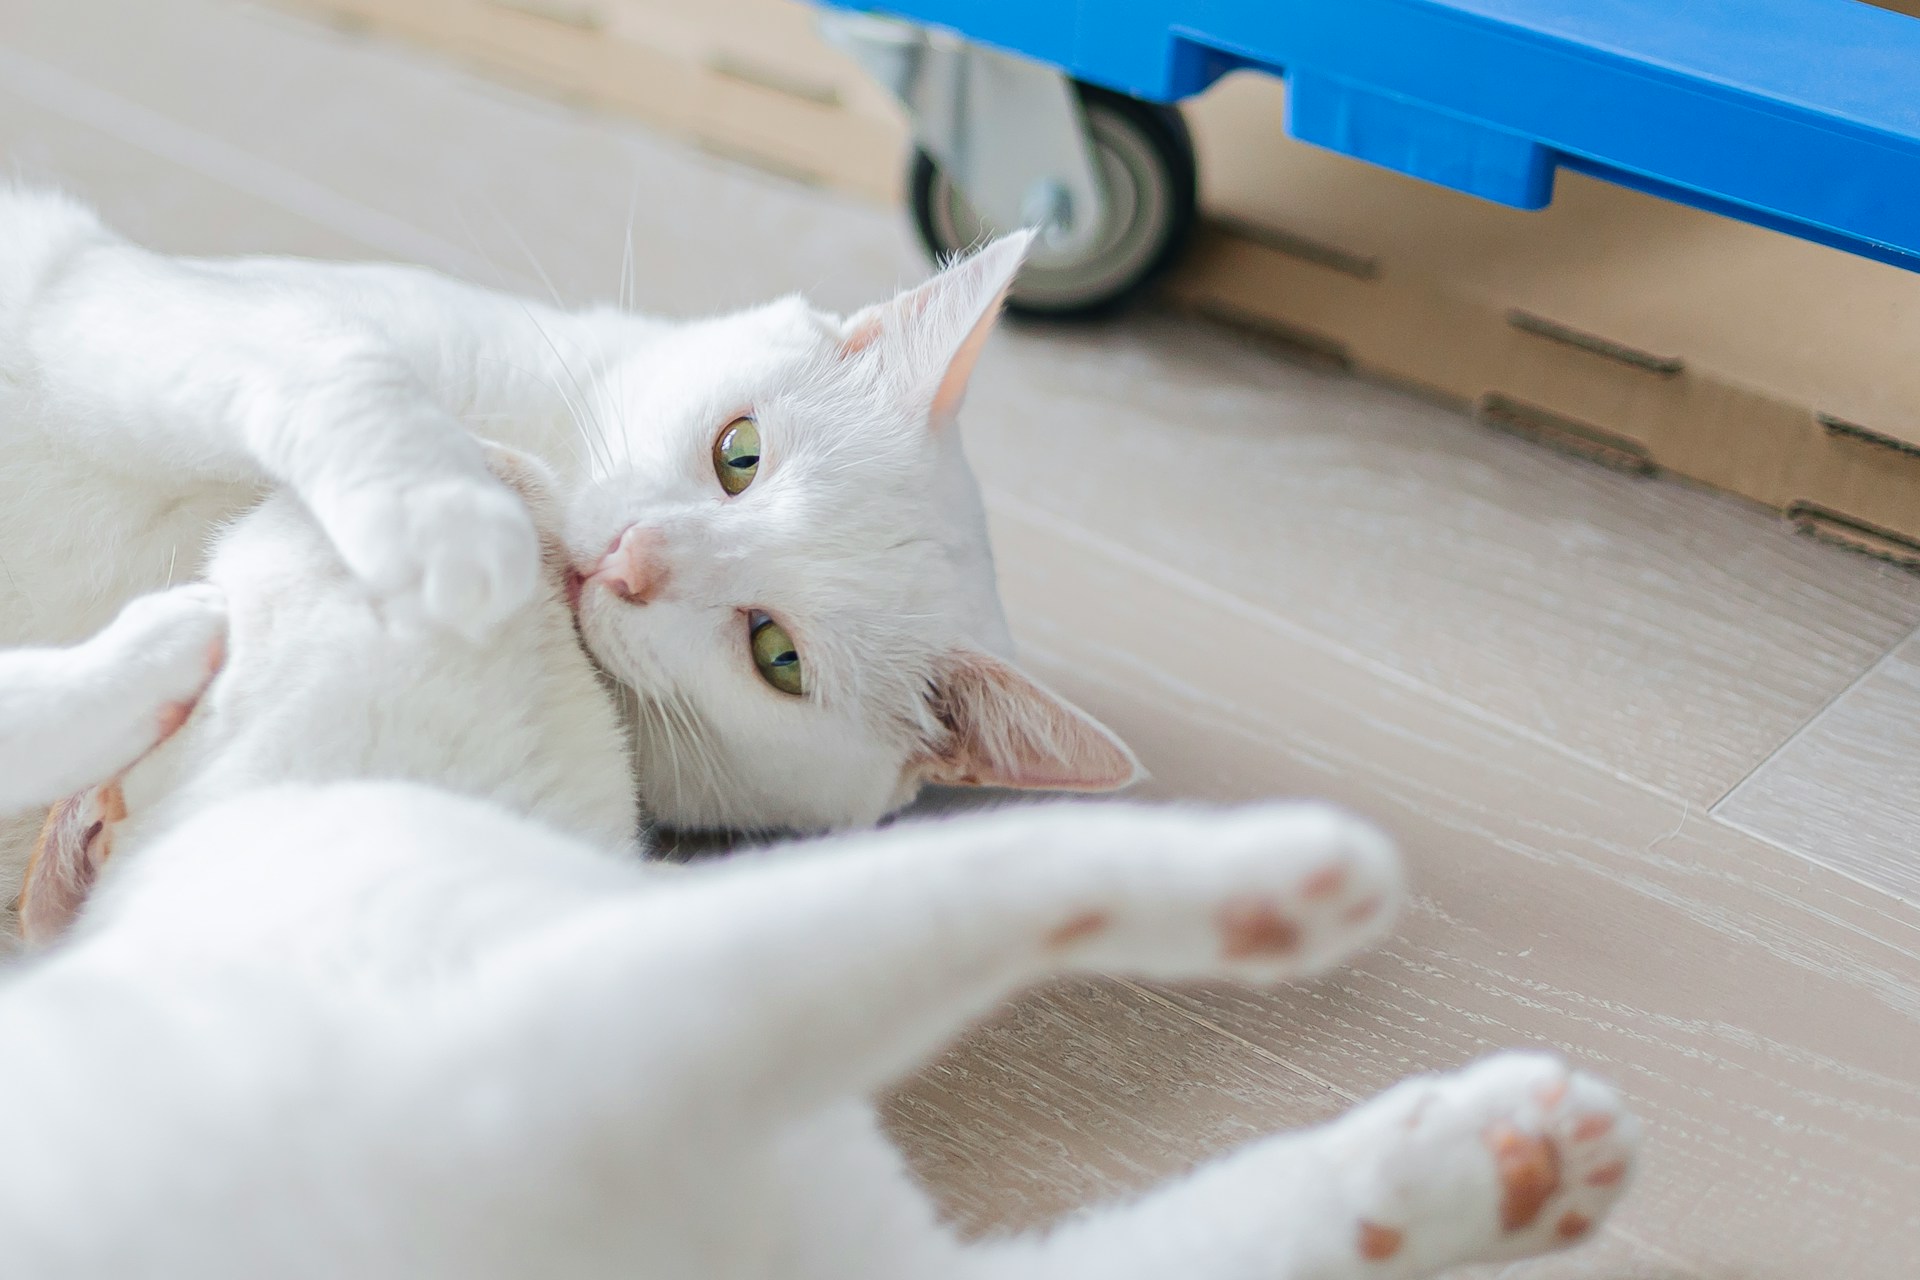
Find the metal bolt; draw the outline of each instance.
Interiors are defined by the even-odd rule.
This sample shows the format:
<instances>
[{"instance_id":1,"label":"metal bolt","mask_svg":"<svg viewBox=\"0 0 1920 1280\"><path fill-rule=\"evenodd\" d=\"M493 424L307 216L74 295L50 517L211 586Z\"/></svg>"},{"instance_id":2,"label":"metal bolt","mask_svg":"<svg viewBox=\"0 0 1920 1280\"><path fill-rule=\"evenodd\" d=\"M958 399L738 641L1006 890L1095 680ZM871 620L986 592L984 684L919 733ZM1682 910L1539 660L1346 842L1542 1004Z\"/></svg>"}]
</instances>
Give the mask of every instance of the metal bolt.
<instances>
[{"instance_id":1,"label":"metal bolt","mask_svg":"<svg viewBox=\"0 0 1920 1280\"><path fill-rule=\"evenodd\" d=\"M1065 185L1056 179L1047 178L1037 181L1027 192L1022 203L1022 218L1025 225L1040 228L1043 240L1055 242L1071 229L1073 217L1072 197Z\"/></svg>"}]
</instances>

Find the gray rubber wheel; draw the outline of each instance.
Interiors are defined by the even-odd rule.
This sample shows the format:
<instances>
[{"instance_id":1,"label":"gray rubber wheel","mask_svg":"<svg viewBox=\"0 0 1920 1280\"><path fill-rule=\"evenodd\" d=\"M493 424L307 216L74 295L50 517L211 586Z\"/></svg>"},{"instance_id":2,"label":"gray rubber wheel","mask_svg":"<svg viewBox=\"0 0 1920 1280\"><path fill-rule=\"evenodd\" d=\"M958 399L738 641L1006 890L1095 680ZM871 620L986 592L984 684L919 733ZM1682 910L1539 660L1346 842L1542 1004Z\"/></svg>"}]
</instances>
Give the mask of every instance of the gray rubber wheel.
<instances>
[{"instance_id":1,"label":"gray rubber wheel","mask_svg":"<svg viewBox=\"0 0 1920 1280\"><path fill-rule=\"evenodd\" d=\"M1009 310L1030 316L1083 317L1114 310L1141 292L1174 262L1190 236L1196 218L1196 167L1190 136L1178 111L1090 85L1076 85L1109 199L1108 219L1097 244L1077 255L1065 256L1036 244L1009 297ZM1005 229L986 225L928 153L916 150L907 185L916 228L930 255L939 261L991 239Z\"/></svg>"}]
</instances>

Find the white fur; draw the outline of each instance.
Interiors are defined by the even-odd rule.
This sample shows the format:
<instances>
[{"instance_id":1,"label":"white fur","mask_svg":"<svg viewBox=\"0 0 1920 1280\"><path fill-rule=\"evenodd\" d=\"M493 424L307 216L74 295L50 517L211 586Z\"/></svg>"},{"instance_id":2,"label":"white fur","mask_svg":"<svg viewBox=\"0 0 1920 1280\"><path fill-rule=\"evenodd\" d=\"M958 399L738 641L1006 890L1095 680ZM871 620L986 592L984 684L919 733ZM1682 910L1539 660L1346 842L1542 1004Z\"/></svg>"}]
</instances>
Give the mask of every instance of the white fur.
<instances>
[{"instance_id":1,"label":"white fur","mask_svg":"<svg viewBox=\"0 0 1920 1280\"><path fill-rule=\"evenodd\" d=\"M446 622L468 636L486 635L536 590L536 536L521 506L487 472L476 434L537 455L560 475L567 555L585 576L625 527L643 525L673 573L661 598L637 607L589 583L581 607L582 630L597 660L628 687L638 789L649 810L669 825L816 829L865 824L906 803L926 780L1105 789L1131 780L1138 767L1112 735L1011 668L981 505L951 417L1028 239L1013 236L898 298L843 322L792 298L730 316L675 325L602 308L570 313L408 268L269 259L175 260L124 242L73 202L45 193L0 190L0 618L0 644L61 644L92 633L130 597L201 573L209 531L277 482L299 497L388 615ZM780 694L758 677L748 651L748 611L774 616L796 639L807 670L807 696ZM713 476L712 441L734 415L758 417L766 458L754 486L729 499Z\"/></svg>"},{"instance_id":2,"label":"white fur","mask_svg":"<svg viewBox=\"0 0 1920 1280\"><path fill-rule=\"evenodd\" d=\"M1393 895L1397 870L1369 829L1314 808L1267 807L1220 815L1107 806L1024 810L829 842L805 855L682 871L631 867L480 803L408 785L352 785L260 791L193 818L111 875L80 937L0 994L0 1082L16 1105L0 1161L0 1215L10 1267L37 1280L254 1277L730 1277L736 1280L1158 1280L1329 1280L1423 1276L1462 1262L1510 1258L1550 1248L1568 1212L1597 1223L1619 1190L1586 1179L1632 1154L1633 1126L1611 1091L1546 1056L1508 1055L1456 1075L1412 1081L1327 1127L1268 1138L1128 1205L1099 1209L1051 1235L965 1245L941 1226L864 1101L1004 996L1048 974L1095 966L1157 977L1291 977L1323 967L1380 929L1391 908L1345 920L1369 895ZM1519 1230L1500 1227L1501 1186L1488 1140L1504 1125L1552 1146L1562 1185ZM1256 901L1286 911L1303 932L1296 957L1234 964L1221 959L1221 914ZM1362 1259L1366 1223L1401 1233L1392 1260ZM1308 902L1302 885L1330 867L1347 876L1339 895ZM1610 1132L1580 1141L1575 1129L1597 1117Z\"/></svg>"},{"instance_id":3,"label":"white fur","mask_svg":"<svg viewBox=\"0 0 1920 1280\"><path fill-rule=\"evenodd\" d=\"M398 623L353 580L311 518L290 499L276 495L217 541L206 575L228 602L230 658L184 727L125 774L122 784L128 815L115 837L121 850L218 801L264 786L371 778L421 781L495 802L605 849L635 850L643 837L622 730L611 696L581 648L556 575L550 574L533 599L501 620L483 646L452 633Z\"/></svg>"},{"instance_id":4,"label":"white fur","mask_svg":"<svg viewBox=\"0 0 1920 1280\"><path fill-rule=\"evenodd\" d=\"M235 522L215 542L204 583L136 599L104 633L69 651L0 653L0 710L25 701L38 717L0 729L0 769L11 764L10 807L44 806L80 788L111 781L117 794L109 804L90 793L55 808L35 861L39 911L22 912L28 938L37 940L71 916L99 864L216 801L264 786L371 778L421 781L499 803L606 850L637 850L643 836L622 725L610 690L581 646L564 593L564 554L550 542L535 595L496 624L485 645L474 645L456 633L397 618L348 571L312 516L288 495L275 495ZM532 459L495 448L492 461L545 530L558 518L549 478ZM82 836L92 822L105 818L106 839L90 850ZM207 687L222 651L226 664ZM124 819L108 818L124 802Z\"/></svg>"},{"instance_id":5,"label":"white fur","mask_svg":"<svg viewBox=\"0 0 1920 1280\"><path fill-rule=\"evenodd\" d=\"M444 632L387 623L297 503L276 497L225 535L208 569L232 616L226 663L186 727L124 776L129 811L89 907L65 942L0 985L0 1091L13 1102L0 1158L0 1231L8 1273L48 1280L573 1276L756 1280L1154 1280L1331 1280L1422 1276L1456 1263L1548 1249L1570 1212L1596 1223L1621 1188L1587 1179L1632 1157L1634 1126L1611 1091L1549 1058L1510 1054L1455 1076L1414 1080L1325 1128L1267 1138L1125 1206L1102 1208L1049 1235L965 1244L938 1223L865 1101L1010 992L1056 972L1095 968L1166 979L1224 975L1273 981L1320 972L1385 930L1401 895L1398 859L1371 828L1320 807L1265 806L1227 813L1106 806L1032 808L824 841L693 870L644 865L631 857L632 806L616 728L552 577L479 648ZM1561 1181L1524 1222L1504 1227L1496 1142L1509 1132L1557 1163ZM1365 1224L1399 1234L1392 1259L1367 1261ZM546 510L537 477L507 458L537 517Z\"/></svg>"},{"instance_id":6,"label":"white fur","mask_svg":"<svg viewBox=\"0 0 1920 1280\"><path fill-rule=\"evenodd\" d=\"M81 789L125 771L169 733L212 678L226 630L223 596L216 589L198 585L134 599L104 631L81 644L62 649L0 651L0 814L45 807Z\"/></svg>"},{"instance_id":7,"label":"white fur","mask_svg":"<svg viewBox=\"0 0 1920 1280\"><path fill-rule=\"evenodd\" d=\"M0 1157L0 1231L9 1273L44 1280L255 1277L684 1277L688 1280L1158 1280L1332 1280L1423 1276L1460 1262L1510 1258L1552 1247L1565 1223L1597 1223L1621 1188L1636 1129L1610 1090L1545 1056L1505 1055L1453 1076L1413 1080L1325 1128L1267 1138L1129 1204L1095 1210L1049 1235L964 1244L943 1227L878 1128L867 1100L1008 993L1065 969L1276 980L1318 972L1385 930L1401 891L1397 859L1372 829L1324 809L1267 805L1228 814L1106 806L1027 809L822 841L771 857L678 871L633 860L635 814L618 724L551 573L531 572L526 602L500 609L485 646L414 624L391 593L369 594L298 501L280 495L237 523L206 565L231 617L228 660L185 729L133 765L121 781L129 809L88 909L66 941L0 985L0 1091L14 1102ZM925 679L956 686L924 707L977 737L1020 733L1006 723L967 723L1017 672L929 646ZM58 569L36 558L30 588L76 604L60 627L155 577L160 565L105 555L106 568ZM41 443L43 457L68 470L117 549L148 549L179 507L115 505L73 449ZM1500 1145L1543 1151L1559 1181L1523 1221L1504 1223ZM886 357L894 340L859 317L810 358ZM506 462L530 497L529 537L555 516L538 482ZM86 441L87 414L68 403L33 420L68 423ZM137 470L105 429L98 466ZM746 525L713 537L716 559L754 537ZM1394 1235L1391 1258L1362 1256L1380 1230ZM119 684L137 701L161 686L144 676ZM803 497L771 489L769 520ZM338 545L338 512L313 506ZM107 414L138 412L149 387ZM798 764L776 785L806 785ZM48 394L29 377L12 394Z\"/></svg>"}]
</instances>

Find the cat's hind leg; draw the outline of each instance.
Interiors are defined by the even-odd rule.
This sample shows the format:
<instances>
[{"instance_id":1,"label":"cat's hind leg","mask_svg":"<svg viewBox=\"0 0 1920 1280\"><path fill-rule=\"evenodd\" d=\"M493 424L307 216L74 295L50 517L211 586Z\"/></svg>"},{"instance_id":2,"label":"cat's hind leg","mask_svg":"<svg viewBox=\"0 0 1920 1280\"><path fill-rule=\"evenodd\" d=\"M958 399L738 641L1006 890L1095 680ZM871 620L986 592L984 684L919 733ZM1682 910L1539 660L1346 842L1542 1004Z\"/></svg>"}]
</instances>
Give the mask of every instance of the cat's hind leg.
<instances>
[{"instance_id":1,"label":"cat's hind leg","mask_svg":"<svg viewBox=\"0 0 1920 1280\"><path fill-rule=\"evenodd\" d=\"M0 813L42 806L117 776L176 729L212 678L223 656L226 627L225 599L215 587L197 584L134 599L108 626L87 641L69 648L0 651Z\"/></svg>"},{"instance_id":2,"label":"cat's hind leg","mask_svg":"<svg viewBox=\"0 0 1920 1280\"><path fill-rule=\"evenodd\" d=\"M967 1280L1062 1280L1095 1274L1106 1280L1156 1280L1172 1273L1204 1280L1414 1280L1467 1263L1507 1261L1563 1247L1587 1237L1609 1212L1631 1178L1639 1126L1612 1088L1546 1054L1507 1052L1454 1073L1412 1078L1323 1127L1262 1139L1126 1205L1091 1212L1048 1234L963 1247L953 1271Z\"/></svg>"},{"instance_id":3,"label":"cat's hind leg","mask_svg":"<svg viewBox=\"0 0 1920 1280\"><path fill-rule=\"evenodd\" d=\"M23 938L36 945L52 939L78 914L111 848L114 825L126 814L117 778L181 726L224 658L227 619L224 595L211 586L197 584L134 599L106 628L82 644L65 649L0 651L0 812L52 803L26 869L16 908Z\"/></svg>"}]
</instances>

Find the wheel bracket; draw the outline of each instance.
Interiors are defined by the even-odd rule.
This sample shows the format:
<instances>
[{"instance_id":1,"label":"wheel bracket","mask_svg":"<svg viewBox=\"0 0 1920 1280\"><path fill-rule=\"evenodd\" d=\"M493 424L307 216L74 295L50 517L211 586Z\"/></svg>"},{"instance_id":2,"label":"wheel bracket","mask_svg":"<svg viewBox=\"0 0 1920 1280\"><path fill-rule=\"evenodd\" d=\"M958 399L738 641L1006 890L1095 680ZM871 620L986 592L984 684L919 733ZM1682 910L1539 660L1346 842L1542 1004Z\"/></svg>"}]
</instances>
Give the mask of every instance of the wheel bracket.
<instances>
[{"instance_id":1,"label":"wheel bracket","mask_svg":"<svg viewBox=\"0 0 1920 1280\"><path fill-rule=\"evenodd\" d=\"M850 54L905 106L917 144L937 160L960 192L989 225L1005 228L1037 227L1048 250L1067 257L1092 250L1098 243L1108 214L1108 198L1096 164L1085 117L1072 83L1059 70L911 22L841 11L821 17L825 37Z\"/></svg>"}]
</instances>

